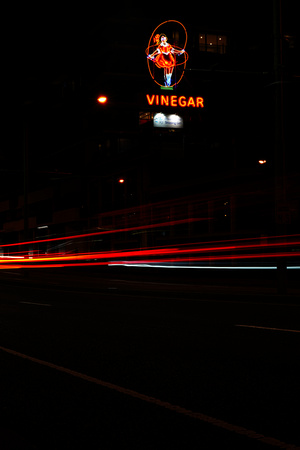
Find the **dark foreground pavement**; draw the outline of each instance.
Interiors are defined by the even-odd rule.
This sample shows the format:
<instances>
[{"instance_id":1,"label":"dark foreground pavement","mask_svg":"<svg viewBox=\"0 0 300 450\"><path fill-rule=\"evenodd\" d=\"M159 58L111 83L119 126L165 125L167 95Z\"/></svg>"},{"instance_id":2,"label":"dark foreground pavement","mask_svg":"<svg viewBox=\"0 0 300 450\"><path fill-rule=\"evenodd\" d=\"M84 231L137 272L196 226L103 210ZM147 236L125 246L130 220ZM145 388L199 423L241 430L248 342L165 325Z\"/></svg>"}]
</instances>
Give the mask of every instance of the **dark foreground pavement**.
<instances>
[{"instance_id":1,"label":"dark foreground pavement","mask_svg":"<svg viewBox=\"0 0 300 450\"><path fill-rule=\"evenodd\" d=\"M54 271L32 272L27 276L20 272L1 274L0 315L0 449L105 449L126 447L140 449L217 449L226 447L234 449L300 448L299 418L300 305L295 286L285 295L278 295L272 279L265 283L263 277L248 285L238 280L209 279L180 277L173 279L166 271L163 280L158 274L143 275L137 272L66 272Z\"/></svg>"}]
</instances>

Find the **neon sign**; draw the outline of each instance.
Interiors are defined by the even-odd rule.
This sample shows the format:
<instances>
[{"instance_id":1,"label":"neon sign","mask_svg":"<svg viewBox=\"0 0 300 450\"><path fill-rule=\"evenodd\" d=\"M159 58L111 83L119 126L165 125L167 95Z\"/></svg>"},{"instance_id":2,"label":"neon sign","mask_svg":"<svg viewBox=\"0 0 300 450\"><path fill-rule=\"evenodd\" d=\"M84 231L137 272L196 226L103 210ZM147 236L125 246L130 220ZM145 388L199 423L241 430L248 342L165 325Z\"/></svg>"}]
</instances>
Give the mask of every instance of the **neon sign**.
<instances>
[{"instance_id":1,"label":"neon sign","mask_svg":"<svg viewBox=\"0 0 300 450\"><path fill-rule=\"evenodd\" d=\"M204 108L204 101L203 97L189 97L173 95L169 96L165 95L151 95L147 94L146 97L149 106L158 106L177 107L181 107Z\"/></svg>"},{"instance_id":2,"label":"neon sign","mask_svg":"<svg viewBox=\"0 0 300 450\"><path fill-rule=\"evenodd\" d=\"M187 33L183 24L175 20L169 20L162 23L156 27L151 36L146 51L147 57L147 61L149 72L152 78L159 86L172 87L180 82L183 76L188 56L185 50L187 39ZM178 25L184 33L184 46L181 48L176 45L172 45L168 43L167 34L158 32L160 27L167 27L170 23ZM164 85L159 81L156 78L155 68L163 69L164 75ZM176 73L175 80L172 85L172 79L174 68ZM177 71L177 67L182 66L178 74ZM178 62L176 58L182 55L182 56Z\"/></svg>"}]
</instances>

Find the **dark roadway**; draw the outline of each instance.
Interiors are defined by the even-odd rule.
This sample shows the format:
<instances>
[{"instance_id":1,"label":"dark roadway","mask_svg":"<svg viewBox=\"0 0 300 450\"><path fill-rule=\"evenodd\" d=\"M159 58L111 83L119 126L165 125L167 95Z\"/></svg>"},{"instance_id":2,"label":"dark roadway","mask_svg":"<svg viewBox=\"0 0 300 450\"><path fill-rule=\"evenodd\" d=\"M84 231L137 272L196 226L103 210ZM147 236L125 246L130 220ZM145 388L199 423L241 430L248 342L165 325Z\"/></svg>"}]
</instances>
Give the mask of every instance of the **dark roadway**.
<instances>
[{"instance_id":1,"label":"dark roadway","mask_svg":"<svg viewBox=\"0 0 300 450\"><path fill-rule=\"evenodd\" d=\"M31 269L27 276L22 272L0 271L0 387L0 449L105 449L116 448L147 449L237 449L300 448L299 425L300 298L294 290L285 295L278 295L271 284L253 283L243 284L240 279L226 287L214 276L208 286L196 280L166 277L162 280L146 273L119 271L95 272Z\"/></svg>"}]
</instances>

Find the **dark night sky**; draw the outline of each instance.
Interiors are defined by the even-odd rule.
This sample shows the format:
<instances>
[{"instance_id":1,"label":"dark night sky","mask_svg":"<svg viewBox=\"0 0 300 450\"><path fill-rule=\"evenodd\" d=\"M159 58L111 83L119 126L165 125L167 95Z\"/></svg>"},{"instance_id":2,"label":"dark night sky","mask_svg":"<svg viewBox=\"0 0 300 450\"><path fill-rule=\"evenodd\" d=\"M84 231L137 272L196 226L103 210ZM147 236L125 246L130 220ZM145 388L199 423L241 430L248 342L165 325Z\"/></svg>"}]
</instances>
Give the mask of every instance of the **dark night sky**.
<instances>
[{"instance_id":1,"label":"dark night sky","mask_svg":"<svg viewBox=\"0 0 300 450\"><path fill-rule=\"evenodd\" d=\"M254 0L250 2L221 1L197 3L197 8L195 12L195 2L172 2L166 9L161 5L148 3L128 2L110 7L100 2L73 4L67 7L65 3L59 4L41 4L37 7L31 7L26 3L18 10L17 17L14 21L14 32L18 37L16 44L16 53L26 63L21 67L25 76L38 68L48 70L61 67L78 61L79 52L84 52L90 43L90 35L93 30L100 30L105 24L108 17L118 18L125 22L134 18L138 18L137 31L143 24L144 19L146 27L150 20L155 26L164 20L173 19L179 20L185 23L189 22L211 27L215 29L233 29L242 34L251 33L253 39L263 30L272 30L272 0L262 1ZM295 28L296 20L291 0L283 0L284 24L288 28ZM108 33L115 34L117 30L111 29Z\"/></svg>"}]
</instances>

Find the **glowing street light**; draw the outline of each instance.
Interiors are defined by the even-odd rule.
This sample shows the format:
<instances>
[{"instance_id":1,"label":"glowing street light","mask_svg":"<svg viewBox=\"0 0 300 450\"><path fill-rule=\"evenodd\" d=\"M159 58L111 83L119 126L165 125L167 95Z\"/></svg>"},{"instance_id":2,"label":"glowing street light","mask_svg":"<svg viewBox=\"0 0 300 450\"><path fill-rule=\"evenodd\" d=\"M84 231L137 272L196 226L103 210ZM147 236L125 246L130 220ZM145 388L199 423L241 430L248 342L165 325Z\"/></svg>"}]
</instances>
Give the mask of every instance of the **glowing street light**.
<instances>
[{"instance_id":1,"label":"glowing street light","mask_svg":"<svg viewBox=\"0 0 300 450\"><path fill-rule=\"evenodd\" d=\"M102 95L97 98L98 103L103 104L107 103L107 99L108 100L106 96Z\"/></svg>"},{"instance_id":2,"label":"glowing street light","mask_svg":"<svg viewBox=\"0 0 300 450\"><path fill-rule=\"evenodd\" d=\"M266 163L267 161L266 160L262 160L262 159L257 162L261 165L267 164Z\"/></svg>"},{"instance_id":3,"label":"glowing street light","mask_svg":"<svg viewBox=\"0 0 300 450\"><path fill-rule=\"evenodd\" d=\"M122 184L126 181L122 178L121 178L117 181L121 184Z\"/></svg>"}]
</instances>

